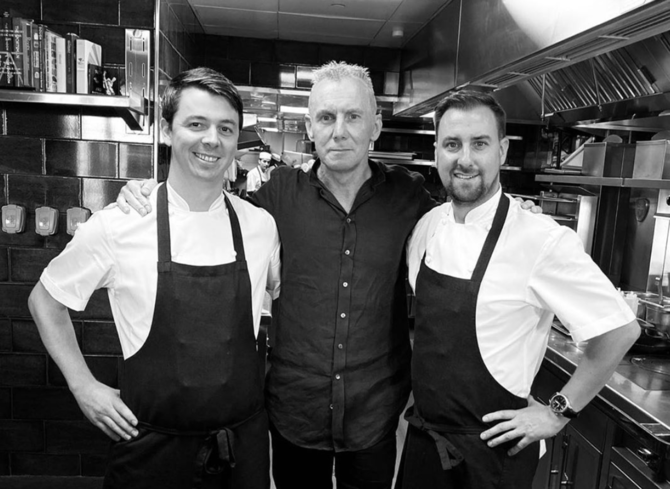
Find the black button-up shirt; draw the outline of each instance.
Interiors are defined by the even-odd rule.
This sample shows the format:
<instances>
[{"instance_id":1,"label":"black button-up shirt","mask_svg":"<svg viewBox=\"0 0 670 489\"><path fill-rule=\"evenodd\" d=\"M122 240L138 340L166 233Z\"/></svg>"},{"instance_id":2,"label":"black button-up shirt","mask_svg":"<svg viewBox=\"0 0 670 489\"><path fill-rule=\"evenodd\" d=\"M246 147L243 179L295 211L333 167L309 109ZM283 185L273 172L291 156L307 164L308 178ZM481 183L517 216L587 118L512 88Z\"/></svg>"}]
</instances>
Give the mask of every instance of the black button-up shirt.
<instances>
[{"instance_id":1,"label":"black button-up shirt","mask_svg":"<svg viewBox=\"0 0 670 489\"><path fill-rule=\"evenodd\" d=\"M278 316L272 326L276 328L267 387L267 403L271 421L285 438L301 447L342 451L360 450L372 446L395 427L410 392L410 349L405 290L405 242L419 218L435 205L423 185L423 176L399 167L370 162L372 175L359 190L350 212L346 212L317 176L318 160L309 174L296 169L278 168L252 199L271 213L276 221L282 245L282 277Z\"/></svg>"}]
</instances>

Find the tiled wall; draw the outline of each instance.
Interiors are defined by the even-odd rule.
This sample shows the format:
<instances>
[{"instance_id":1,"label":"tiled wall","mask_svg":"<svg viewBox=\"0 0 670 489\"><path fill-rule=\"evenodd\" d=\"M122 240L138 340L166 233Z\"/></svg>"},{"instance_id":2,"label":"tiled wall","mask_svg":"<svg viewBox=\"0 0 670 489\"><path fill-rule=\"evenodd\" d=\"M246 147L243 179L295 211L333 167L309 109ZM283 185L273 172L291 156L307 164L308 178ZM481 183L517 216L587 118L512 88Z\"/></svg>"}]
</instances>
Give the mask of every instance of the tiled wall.
<instances>
[{"instance_id":1,"label":"tiled wall","mask_svg":"<svg viewBox=\"0 0 670 489\"><path fill-rule=\"evenodd\" d=\"M113 200L126 179L152 177L153 136L128 132L123 121L110 110L86 107L9 103L0 103L0 205L13 204L25 206L28 216L25 233L11 235L0 231L0 485L3 489L39 487L60 488L99 487L108 444L108 438L83 417L59 370L47 355L27 308L27 298L44 267L71 239L65 231L65 211L79 205L95 212ZM123 66L125 27L154 30L154 0L0 0L0 12L12 10L62 33L73 32L102 45L104 64ZM87 362L96 377L108 385L117 386L120 347L105 292L94 295L85 312L72 314L78 340ZM41 237L34 232L34 209L43 205L54 207L60 212L59 232L52 237Z\"/></svg>"}]
</instances>

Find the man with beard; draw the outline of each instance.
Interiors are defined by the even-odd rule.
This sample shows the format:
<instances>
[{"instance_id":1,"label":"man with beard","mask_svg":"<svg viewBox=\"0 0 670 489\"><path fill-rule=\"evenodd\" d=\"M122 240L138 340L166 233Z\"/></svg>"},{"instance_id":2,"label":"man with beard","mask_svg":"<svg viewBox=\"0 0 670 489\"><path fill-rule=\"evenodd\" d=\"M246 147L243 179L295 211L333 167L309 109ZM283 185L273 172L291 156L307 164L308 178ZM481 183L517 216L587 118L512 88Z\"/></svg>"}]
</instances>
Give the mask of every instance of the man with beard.
<instances>
[{"instance_id":1,"label":"man with beard","mask_svg":"<svg viewBox=\"0 0 670 489\"><path fill-rule=\"evenodd\" d=\"M586 254L574 230L557 225L550 217L521 211L518 203L502 193L498 175L507 153L504 112L492 96L477 92L462 92L447 96L435 109L436 163L441 180L452 201L430 211L417 225L408 243L409 281L417 296L412 376L415 403L405 415L410 424L398 480L400 489L422 489L430 487L467 489L506 488L530 488L539 456L539 440L555 435L600 391L640 332L634 315L606 277ZM543 358L554 313L570 331L575 341L589 340L578 368L567 384L553 396L549 406L542 405L529 396L531 384Z\"/></svg>"}]
</instances>

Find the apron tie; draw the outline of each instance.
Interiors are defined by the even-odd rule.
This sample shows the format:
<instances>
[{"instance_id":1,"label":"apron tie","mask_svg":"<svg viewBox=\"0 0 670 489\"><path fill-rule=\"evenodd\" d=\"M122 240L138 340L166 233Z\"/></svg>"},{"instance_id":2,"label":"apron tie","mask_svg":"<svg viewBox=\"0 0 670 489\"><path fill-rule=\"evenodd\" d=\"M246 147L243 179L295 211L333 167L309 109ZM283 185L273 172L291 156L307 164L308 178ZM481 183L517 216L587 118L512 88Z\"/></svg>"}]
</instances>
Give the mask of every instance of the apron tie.
<instances>
[{"instance_id":1,"label":"apron tie","mask_svg":"<svg viewBox=\"0 0 670 489\"><path fill-rule=\"evenodd\" d=\"M440 433L450 432L452 430L448 427L434 424L426 422L422 417L415 413L412 406L406 411L405 418L409 424L427 433L435 442L443 471L450 470L463 462L464 458L461 452L444 436ZM471 431L462 428L457 431Z\"/></svg>"}]
</instances>

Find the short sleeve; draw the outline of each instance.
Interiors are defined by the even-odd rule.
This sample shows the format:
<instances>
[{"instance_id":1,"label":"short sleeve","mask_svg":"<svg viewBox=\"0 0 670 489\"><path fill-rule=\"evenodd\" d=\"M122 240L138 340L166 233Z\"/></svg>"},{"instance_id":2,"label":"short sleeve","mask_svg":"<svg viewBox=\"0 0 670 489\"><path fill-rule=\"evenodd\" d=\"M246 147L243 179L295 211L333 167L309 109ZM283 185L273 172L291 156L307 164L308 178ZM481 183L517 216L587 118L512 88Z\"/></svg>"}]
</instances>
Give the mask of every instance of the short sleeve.
<instances>
[{"instance_id":1,"label":"short sleeve","mask_svg":"<svg viewBox=\"0 0 670 489\"><path fill-rule=\"evenodd\" d=\"M111 287L114 275L113 256L110 240L107 232L103 215L106 211L102 210L96 213L85 223L80 225L72 240L60 254L52 260L42 274L40 280L44 286L54 299L71 309L79 311L84 310L93 292L100 288Z\"/></svg>"},{"instance_id":2,"label":"short sleeve","mask_svg":"<svg viewBox=\"0 0 670 489\"><path fill-rule=\"evenodd\" d=\"M533 269L529 283L529 302L534 305L554 312L571 334L575 341L585 341L627 324L635 319L635 315L626 304L611 282L583 249L583 245L577 235L570 229L560 226L551 231Z\"/></svg>"}]
</instances>

